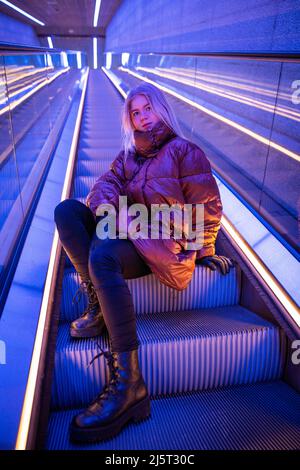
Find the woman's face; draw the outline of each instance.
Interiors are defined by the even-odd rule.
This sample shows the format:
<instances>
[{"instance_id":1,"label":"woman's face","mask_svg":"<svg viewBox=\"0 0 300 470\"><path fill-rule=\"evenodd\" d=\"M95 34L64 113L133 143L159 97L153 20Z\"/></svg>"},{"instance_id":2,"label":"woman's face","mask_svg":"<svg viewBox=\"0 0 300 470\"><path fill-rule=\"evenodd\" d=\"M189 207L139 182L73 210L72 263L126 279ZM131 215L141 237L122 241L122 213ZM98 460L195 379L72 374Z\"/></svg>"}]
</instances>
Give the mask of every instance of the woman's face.
<instances>
[{"instance_id":1,"label":"woman's face","mask_svg":"<svg viewBox=\"0 0 300 470\"><path fill-rule=\"evenodd\" d=\"M150 103L147 98L143 95L137 95L131 102L130 113L131 119L135 130L139 131L144 132L151 130L156 123L160 121L160 118L153 112L152 107Z\"/></svg>"}]
</instances>

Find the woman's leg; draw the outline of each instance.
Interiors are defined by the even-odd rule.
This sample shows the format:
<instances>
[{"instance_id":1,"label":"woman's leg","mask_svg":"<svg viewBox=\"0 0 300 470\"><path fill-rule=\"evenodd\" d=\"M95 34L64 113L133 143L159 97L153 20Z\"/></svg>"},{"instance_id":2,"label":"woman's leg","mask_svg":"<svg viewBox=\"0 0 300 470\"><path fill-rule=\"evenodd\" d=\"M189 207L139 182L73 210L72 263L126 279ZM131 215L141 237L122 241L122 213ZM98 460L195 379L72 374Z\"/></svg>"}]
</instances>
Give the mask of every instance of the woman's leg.
<instances>
[{"instance_id":1,"label":"woman's leg","mask_svg":"<svg viewBox=\"0 0 300 470\"><path fill-rule=\"evenodd\" d=\"M88 302L87 307L79 317L70 324L70 333L72 337L79 338L84 338L96 336L101 334L105 326L104 319L101 312L97 296L89 276L88 267L88 261L90 245L96 226L96 222L93 214L88 207L76 200L68 199L59 204L55 210L55 220L59 234L60 239L65 250L79 275L81 279L80 291L86 294Z\"/></svg>"},{"instance_id":2,"label":"woman's leg","mask_svg":"<svg viewBox=\"0 0 300 470\"><path fill-rule=\"evenodd\" d=\"M101 309L109 334L112 351L117 352L129 351L137 348L139 343L136 330L136 317L131 294L127 285L124 279L136 278L151 273L151 270L138 253L130 240L124 239L109 239L101 240L95 235L91 244L89 259L89 273L97 294Z\"/></svg>"},{"instance_id":3,"label":"woman's leg","mask_svg":"<svg viewBox=\"0 0 300 470\"><path fill-rule=\"evenodd\" d=\"M139 343L136 332L136 319L131 294L124 279L134 278L151 273L150 269L137 252L131 240L117 239L98 240L95 236L91 244L89 263L89 273L96 289L110 337L111 351L102 351L108 362L110 372L108 381L102 391L86 410L73 418L70 430L72 440L92 442L96 440L102 440L115 436L128 421L132 420L137 421L150 417L150 399L145 381L139 368L138 349Z\"/></svg>"},{"instance_id":4,"label":"woman's leg","mask_svg":"<svg viewBox=\"0 0 300 470\"><path fill-rule=\"evenodd\" d=\"M88 264L89 252L91 240L95 232L96 222L92 211L86 206L80 202L74 199L68 199L61 202L55 209L54 217L61 242L66 252L79 275L80 275L81 281L85 281L89 279Z\"/></svg>"}]
</instances>

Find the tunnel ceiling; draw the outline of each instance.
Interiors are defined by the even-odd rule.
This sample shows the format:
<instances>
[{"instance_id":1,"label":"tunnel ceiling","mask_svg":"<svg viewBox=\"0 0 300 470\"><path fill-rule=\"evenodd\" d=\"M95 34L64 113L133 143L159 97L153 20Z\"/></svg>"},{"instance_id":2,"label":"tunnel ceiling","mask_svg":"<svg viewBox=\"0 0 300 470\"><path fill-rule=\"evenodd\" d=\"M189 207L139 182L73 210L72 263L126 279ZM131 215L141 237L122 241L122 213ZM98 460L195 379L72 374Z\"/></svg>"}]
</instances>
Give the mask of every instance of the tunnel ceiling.
<instances>
[{"instance_id":1,"label":"tunnel ceiling","mask_svg":"<svg viewBox=\"0 0 300 470\"><path fill-rule=\"evenodd\" d=\"M0 2L0 12L15 18L23 22L31 25L39 36L57 35L62 36L100 36L105 34L106 28L115 12L123 0L102 0L101 5L97 29L93 27L93 21L95 4L95 0L30 0L30 2L25 2L21 0L11 0L12 3L43 22L46 26L41 26L5 5Z\"/></svg>"}]
</instances>

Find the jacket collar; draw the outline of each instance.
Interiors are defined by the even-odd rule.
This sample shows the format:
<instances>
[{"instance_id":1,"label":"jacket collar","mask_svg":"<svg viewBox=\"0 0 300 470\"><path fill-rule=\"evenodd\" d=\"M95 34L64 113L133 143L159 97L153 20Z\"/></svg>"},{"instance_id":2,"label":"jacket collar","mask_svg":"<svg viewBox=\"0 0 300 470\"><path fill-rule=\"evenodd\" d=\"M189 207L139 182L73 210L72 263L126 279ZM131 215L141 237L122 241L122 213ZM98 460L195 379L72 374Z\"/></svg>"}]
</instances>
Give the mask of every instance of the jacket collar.
<instances>
[{"instance_id":1,"label":"jacket collar","mask_svg":"<svg viewBox=\"0 0 300 470\"><path fill-rule=\"evenodd\" d=\"M172 138L176 137L176 135L163 121L159 121L151 130L143 132L136 130L134 132L134 136L136 151L138 154L144 157L153 157L157 155L161 147L168 141Z\"/></svg>"}]
</instances>

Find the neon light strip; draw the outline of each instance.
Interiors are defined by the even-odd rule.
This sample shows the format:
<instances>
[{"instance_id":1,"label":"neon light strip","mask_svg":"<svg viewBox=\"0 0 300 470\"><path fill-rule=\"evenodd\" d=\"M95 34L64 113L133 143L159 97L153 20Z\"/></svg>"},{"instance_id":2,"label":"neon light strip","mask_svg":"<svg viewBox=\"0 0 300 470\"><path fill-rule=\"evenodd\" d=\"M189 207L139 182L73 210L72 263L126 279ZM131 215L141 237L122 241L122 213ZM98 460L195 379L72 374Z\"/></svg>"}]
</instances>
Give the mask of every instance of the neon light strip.
<instances>
[{"instance_id":1,"label":"neon light strip","mask_svg":"<svg viewBox=\"0 0 300 470\"><path fill-rule=\"evenodd\" d=\"M285 291L278 282L271 272L267 269L253 250L247 243L223 213L222 218L222 225L226 231L245 255L255 269L263 279L268 286L282 305L288 312L293 319L296 324L300 327L300 319L299 310L297 306L293 301L290 296L287 295Z\"/></svg>"},{"instance_id":2,"label":"neon light strip","mask_svg":"<svg viewBox=\"0 0 300 470\"><path fill-rule=\"evenodd\" d=\"M25 70L29 70L34 68L33 65L27 66L22 66L22 67L6 65L5 67L6 69L6 76L12 76L19 72L20 71ZM4 84L4 81L2 81L1 84Z\"/></svg>"},{"instance_id":3,"label":"neon light strip","mask_svg":"<svg viewBox=\"0 0 300 470\"><path fill-rule=\"evenodd\" d=\"M111 52L107 52L106 55L106 69L110 69L111 68L112 60L112 54ZM102 66L102 70L104 71L104 69Z\"/></svg>"},{"instance_id":4,"label":"neon light strip","mask_svg":"<svg viewBox=\"0 0 300 470\"><path fill-rule=\"evenodd\" d=\"M19 8L10 2L6 0L0 0L0 2L6 5L11 8L20 13L26 17L41 25L41 26L45 26L45 23L42 22L31 15L27 13L23 10Z\"/></svg>"},{"instance_id":5,"label":"neon light strip","mask_svg":"<svg viewBox=\"0 0 300 470\"><path fill-rule=\"evenodd\" d=\"M79 51L76 52L77 62L77 66L80 70L82 67L81 52Z\"/></svg>"},{"instance_id":6,"label":"neon light strip","mask_svg":"<svg viewBox=\"0 0 300 470\"><path fill-rule=\"evenodd\" d=\"M183 78L183 74L166 72L143 67L136 67L136 70L140 70L155 75L169 79L179 83L183 83L193 88L196 88L215 95L250 106L254 107L273 114L274 113L295 121L300 122L300 114L287 106L281 106L270 103L243 95L240 93L227 90L209 85L202 84L195 82L195 79ZM123 61L123 53L122 55L122 62L123 66L127 65ZM232 86L234 85L227 84L227 86ZM239 88L236 85L235 88Z\"/></svg>"},{"instance_id":7,"label":"neon light strip","mask_svg":"<svg viewBox=\"0 0 300 470\"><path fill-rule=\"evenodd\" d=\"M7 84L10 85L23 79L42 72L47 72L45 71L51 70L51 67L47 66L48 67L44 67L28 71L26 73L18 74L20 75L14 74L13 73L13 77L7 80ZM5 84L4 82L0 82L0 85L4 85Z\"/></svg>"},{"instance_id":8,"label":"neon light strip","mask_svg":"<svg viewBox=\"0 0 300 470\"><path fill-rule=\"evenodd\" d=\"M59 76L64 73L68 72L70 68L65 69L58 72L52 77L49 79L44 79L42 83L41 83L32 90L18 100L16 100L12 103L4 108L0 110L0 115L1 115L10 110L14 109L24 101L43 87L47 85L57 78Z\"/></svg>"},{"instance_id":9,"label":"neon light strip","mask_svg":"<svg viewBox=\"0 0 300 470\"><path fill-rule=\"evenodd\" d=\"M39 363L41 352L44 331L46 319L47 308L50 301L50 296L51 284L55 262L58 253L59 239L57 230L55 230L47 274L37 331L29 374L18 433L15 450L25 450L27 442L35 392ZM88 70L83 77L84 85L79 107L71 146L64 184L62 192L61 201L67 198L69 194L71 185L71 177L74 166L77 146L84 103L86 91L88 75Z\"/></svg>"},{"instance_id":10,"label":"neon light strip","mask_svg":"<svg viewBox=\"0 0 300 470\"><path fill-rule=\"evenodd\" d=\"M34 86L34 88L38 86L38 84L42 83L45 81L45 77L43 75L41 78L37 78L33 81L31 81L21 88L18 89L18 86L16 85L10 88L9 97L10 101L14 97L14 96L18 95L24 91L28 90L32 90ZM1 102L1 104L5 104L7 100L5 93L4 95L0 95L5 97L4 98ZM10 102L11 104L11 109L15 102L16 101L11 101ZM17 90L15 91L11 91L15 89Z\"/></svg>"},{"instance_id":11,"label":"neon light strip","mask_svg":"<svg viewBox=\"0 0 300 470\"><path fill-rule=\"evenodd\" d=\"M218 114L203 106L193 101L166 87L136 73L122 67L119 67L119 70L126 72L132 75L141 80L145 81L154 85L160 89L173 96L179 99L213 117L248 135L258 141L273 148L295 160L300 162L300 155L295 153L284 147L258 134L235 122Z\"/></svg>"},{"instance_id":12,"label":"neon light strip","mask_svg":"<svg viewBox=\"0 0 300 470\"><path fill-rule=\"evenodd\" d=\"M47 80L44 76L41 78L30 82L23 87L14 91L15 92L10 91L9 96L10 99L15 96L19 94L23 91L28 89L31 88L31 89L30 93L37 89L37 85L41 83L43 83ZM70 69L66 70L60 71L54 75L50 78L48 80L48 83L50 83L62 73L64 73ZM11 103L10 104L10 109L14 109L19 104L21 104L16 100ZM0 111L0 115L9 110L9 106L6 106L8 107L4 108ZM0 96L5 96L4 100L0 101L1 104L4 104L7 100L6 96L5 93ZM29 91L28 94L24 95L18 100L22 100L25 96L25 98L29 97ZM16 87L11 87L11 90L18 87L14 86ZM52 71L54 69L48 68ZM32 87L33 87L35 88L33 90ZM16 105L14 104L17 103Z\"/></svg>"},{"instance_id":13,"label":"neon light strip","mask_svg":"<svg viewBox=\"0 0 300 470\"><path fill-rule=\"evenodd\" d=\"M51 54L49 53L46 54L48 67L47 67L49 70L53 70L54 68Z\"/></svg>"},{"instance_id":14,"label":"neon light strip","mask_svg":"<svg viewBox=\"0 0 300 470\"><path fill-rule=\"evenodd\" d=\"M96 0L94 15L93 24L94 27L97 27L97 25L99 17L100 8L101 4L101 0Z\"/></svg>"},{"instance_id":15,"label":"neon light strip","mask_svg":"<svg viewBox=\"0 0 300 470\"><path fill-rule=\"evenodd\" d=\"M192 70L179 68L175 67L171 67L167 70L173 71L178 75L186 76L201 81L205 81L210 83L214 83L218 85L222 85L227 86L233 88L238 88L241 90L249 91L252 93L262 95L273 98L277 96L277 92L265 87L269 86L266 83L244 79L240 77L238 80L233 76L204 72L197 70L196 73ZM291 95L283 92L279 92L278 96L290 102L291 100ZM164 71L165 69L159 67L155 67L155 69ZM251 85L247 85L247 83L251 83Z\"/></svg>"},{"instance_id":16,"label":"neon light strip","mask_svg":"<svg viewBox=\"0 0 300 470\"><path fill-rule=\"evenodd\" d=\"M68 65L68 60L67 53L64 51L62 51L61 54L62 63L64 67L68 67L69 63Z\"/></svg>"},{"instance_id":17,"label":"neon light strip","mask_svg":"<svg viewBox=\"0 0 300 470\"><path fill-rule=\"evenodd\" d=\"M53 49L53 44L52 39L49 35L49 37L47 37L49 48Z\"/></svg>"},{"instance_id":18,"label":"neon light strip","mask_svg":"<svg viewBox=\"0 0 300 470\"><path fill-rule=\"evenodd\" d=\"M93 63L94 69L97 69L97 64L98 66L97 59L97 38L93 38Z\"/></svg>"}]
</instances>

